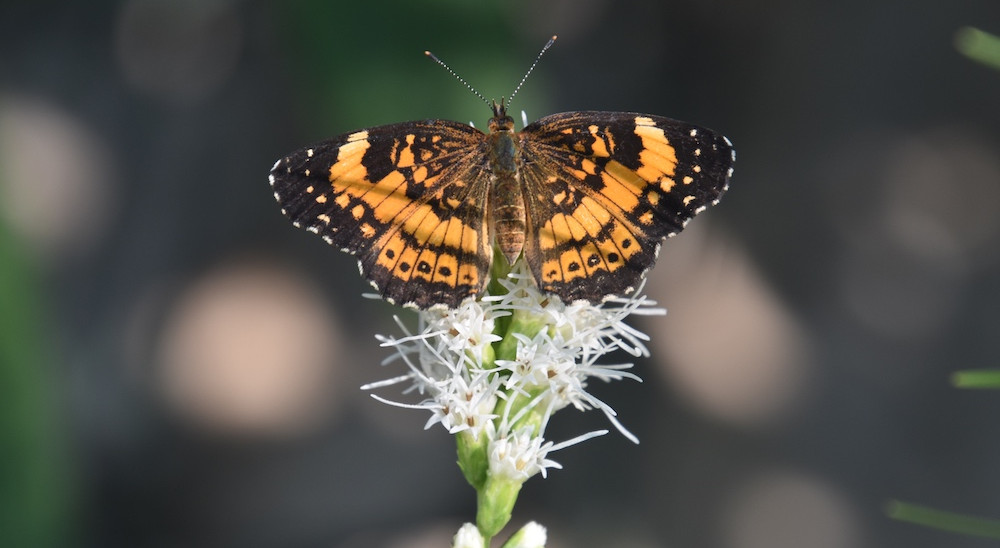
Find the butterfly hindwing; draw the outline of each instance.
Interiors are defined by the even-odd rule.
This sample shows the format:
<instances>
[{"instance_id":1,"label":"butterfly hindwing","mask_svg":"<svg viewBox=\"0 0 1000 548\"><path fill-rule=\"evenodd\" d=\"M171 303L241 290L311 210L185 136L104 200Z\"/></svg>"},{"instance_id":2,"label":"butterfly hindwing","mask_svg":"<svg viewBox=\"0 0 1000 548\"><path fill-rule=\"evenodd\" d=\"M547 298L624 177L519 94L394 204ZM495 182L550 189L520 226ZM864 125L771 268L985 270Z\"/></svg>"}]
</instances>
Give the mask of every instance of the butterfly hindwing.
<instances>
[{"instance_id":1,"label":"butterfly hindwing","mask_svg":"<svg viewBox=\"0 0 1000 548\"><path fill-rule=\"evenodd\" d=\"M270 181L277 201L294 224L322 236L328 243L358 256L362 272L389 302L427 308L434 305L455 306L468 296L480 293L487 280L491 255L485 227L488 182L483 179L486 162L482 148L484 134L470 126L449 121L433 120L376 127L350 133L301 149L279 160L272 169Z\"/></svg>"}]
</instances>

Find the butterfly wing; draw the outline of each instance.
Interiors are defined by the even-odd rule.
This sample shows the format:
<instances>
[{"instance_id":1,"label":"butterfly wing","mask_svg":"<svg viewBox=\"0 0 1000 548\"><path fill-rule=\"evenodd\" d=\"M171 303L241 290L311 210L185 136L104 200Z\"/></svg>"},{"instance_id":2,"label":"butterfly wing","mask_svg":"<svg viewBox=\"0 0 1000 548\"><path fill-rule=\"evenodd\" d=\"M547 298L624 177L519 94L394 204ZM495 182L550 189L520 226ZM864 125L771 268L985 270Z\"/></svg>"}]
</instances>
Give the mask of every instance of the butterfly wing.
<instances>
[{"instance_id":1,"label":"butterfly wing","mask_svg":"<svg viewBox=\"0 0 1000 548\"><path fill-rule=\"evenodd\" d=\"M521 131L524 185L529 234L523 253L541 289L569 301L582 299L594 302L633 291L647 270L653 266L662 240L679 232L693 216L715 203L727 188L735 156L731 143L726 138L707 129L663 117L617 112L571 112L544 117Z\"/></svg>"},{"instance_id":2,"label":"butterfly wing","mask_svg":"<svg viewBox=\"0 0 1000 548\"><path fill-rule=\"evenodd\" d=\"M492 256L485 229L488 178L483 177L486 164L483 147L484 133L470 126L440 119L382 126L347 134L298 150L277 161L271 171L270 182L282 211L297 226L319 235L330 244L357 256L362 273L390 303L425 308L439 305L454 307L467 297L480 293L486 284Z\"/></svg>"}]
</instances>

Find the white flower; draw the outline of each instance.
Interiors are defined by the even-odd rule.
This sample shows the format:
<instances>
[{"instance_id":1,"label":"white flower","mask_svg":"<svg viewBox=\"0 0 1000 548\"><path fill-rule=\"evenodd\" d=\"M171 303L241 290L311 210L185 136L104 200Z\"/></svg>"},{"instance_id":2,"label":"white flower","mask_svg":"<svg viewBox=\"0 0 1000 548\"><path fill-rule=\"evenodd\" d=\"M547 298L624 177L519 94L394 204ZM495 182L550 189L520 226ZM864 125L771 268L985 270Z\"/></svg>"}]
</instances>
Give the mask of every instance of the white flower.
<instances>
[{"instance_id":1,"label":"white flower","mask_svg":"<svg viewBox=\"0 0 1000 548\"><path fill-rule=\"evenodd\" d=\"M521 483L540 471L544 475L547 468L562 468L559 464L545 458L553 443L547 442L540 436L536 436L533 428L529 426L490 441L488 445L489 467L491 476L502 477Z\"/></svg>"},{"instance_id":2,"label":"white flower","mask_svg":"<svg viewBox=\"0 0 1000 548\"><path fill-rule=\"evenodd\" d=\"M547 468L563 468L558 462L547 459L548 453L576 444L591 438L606 434L608 430L601 430L590 432L558 444L544 440L542 433L536 433L532 427L522 427L516 431L500 435L495 439L491 439L488 445L489 467L491 476L503 478L521 483L539 472L545 477Z\"/></svg>"},{"instance_id":3,"label":"white flower","mask_svg":"<svg viewBox=\"0 0 1000 548\"><path fill-rule=\"evenodd\" d=\"M547 533L545 528L536 522L532 521L526 524L518 531L504 544L502 548L544 548L547 538ZM453 548L483 548L485 540L476 526L471 523L464 523L453 539Z\"/></svg>"},{"instance_id":4,"label":"white flower","mask_svg":"<svg viewBox=\"0 0 1000 548\"><path fill-rule=\"evenodd\" d=\"M476 526L471 523L465 523L460 528L453 540L453 548L483 548L484 544L484 539Z\"/></svg>"},{"instance_id":5,"label":"white flower","mask_svg":"<svg viewBox=\"0 0 1000 548\"><path fill-rule=\"evenodd\" d=\"M401 338L377 336L382 345L397 351L383 363L401 360L409 367L406 374L362 387L369 390L399 383L410 383L403 393L416 391L425 397L416 405L394 402L375 396L378 400L403 407L426 409L432 413L425 427L440 423L451 433L467 432L475 440L484 440L490 474L523 481L535 474L560 465L547 457L551 452L607 432L591 432L558 444L544 440L545 427L553 413L570 405L579 410L599 409L621 433L637 444L638 440L617 420L614 409L588 391L588 380L641 379L627 371L632 364L597 364L598 360L610 352L622 350L635 357L648 356L647 336L623 322L629 314L665 314L639 292L628 298L614 298L598 306L583 301L567 304L538 290L520 260L506 278L499 280L506 293L470 300L455 309L420 311L417 334L411 334L397 317L397 323L405 335Z\"/></svg>"},{"instance_id":6,"label":"white flower","mask_svg":"<svg viewBox=\"0 0 1000 548\"><path fill-rule=\"evenodd\" d=\"M420 334L412 335L397 316L396 321L406 336L398 339L379 335L377 339L385 346L395 348L396 353L385 360L383 365L401 358L410 370L408 374L383 381L366 385L362 389L371 389L407 381L412 384L405 391L416 391L428 397L416 406L375 398L398 406L427 409L433 413L425 427L440 423L452 434L468 430L478 437L485 424L494 418L493 412L501 380L486 369L492 357L492 343L501 339L492 333L496 314L470 301L456 309L424 311L419 314Z\"/></svg>"},{"instance_id":7,"label":"white flower","mask_svg":"<svg viewBox=\"0 0 1000 548\"><path fill-rule=\"evenodd\" d=\"M528 523L517 532L508 542L504 544L503 548L544 548L547 538L546 529L536 522L533 521Z\"/></svg>"}]
</instances>

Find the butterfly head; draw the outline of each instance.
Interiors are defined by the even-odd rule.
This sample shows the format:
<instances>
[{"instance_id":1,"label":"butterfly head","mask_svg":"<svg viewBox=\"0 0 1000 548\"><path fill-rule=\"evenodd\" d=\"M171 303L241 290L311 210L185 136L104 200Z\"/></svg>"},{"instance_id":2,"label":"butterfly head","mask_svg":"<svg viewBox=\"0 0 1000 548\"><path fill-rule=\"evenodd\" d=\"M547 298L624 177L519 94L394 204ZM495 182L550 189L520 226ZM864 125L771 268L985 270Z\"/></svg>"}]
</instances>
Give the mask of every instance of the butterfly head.
<instances>
[{"instance_id":1,"label":"butterfly head","mask_svg":"<svg viewBox=\"0 0 1000 548\"><path fill-rule=\"evenodd\" d=\"M513 132L514 124L513 118L507 115L503 97L500 102L492 101L493 116L490 120L488 126L490 132L504 131Z\"/></svg>"}]
</instances>

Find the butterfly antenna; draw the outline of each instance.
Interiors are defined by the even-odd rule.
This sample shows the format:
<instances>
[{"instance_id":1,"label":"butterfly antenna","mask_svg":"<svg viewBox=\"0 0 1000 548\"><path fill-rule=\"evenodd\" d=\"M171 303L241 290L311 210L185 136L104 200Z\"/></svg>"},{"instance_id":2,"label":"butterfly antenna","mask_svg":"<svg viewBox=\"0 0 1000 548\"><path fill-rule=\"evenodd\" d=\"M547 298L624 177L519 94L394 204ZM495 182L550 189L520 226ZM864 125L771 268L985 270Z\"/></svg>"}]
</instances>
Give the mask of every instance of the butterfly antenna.
<instances>
[{"instance_id":1,"label":"butterfly antenna","mask_svg":"<svg viewBox=\"0 0 1000 548\"><path fill-rule=\"evenodd\" d=\"M439 58L429 51L425 51L424 54L440 65L459 81L486 104L488 105L491 103L481 94Z\"/></svg>"},{"instance_id":2,"label":"butterfly antenna","mask_svg":"<svg viewBox=\"0 0 1000 548\"><path fill-rule=\"evenodd\" d=\"M543 47L525 74L508 99L508 104L510 104L515 96L524 84L526 80L540 60L543 55L554 43L558 36L553 35Z\"/></svg>"}]
</instances>

